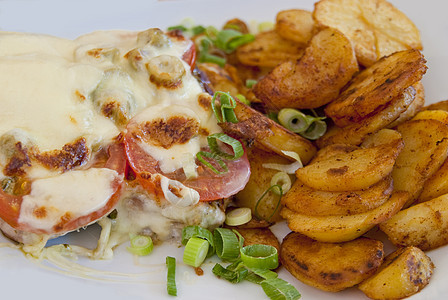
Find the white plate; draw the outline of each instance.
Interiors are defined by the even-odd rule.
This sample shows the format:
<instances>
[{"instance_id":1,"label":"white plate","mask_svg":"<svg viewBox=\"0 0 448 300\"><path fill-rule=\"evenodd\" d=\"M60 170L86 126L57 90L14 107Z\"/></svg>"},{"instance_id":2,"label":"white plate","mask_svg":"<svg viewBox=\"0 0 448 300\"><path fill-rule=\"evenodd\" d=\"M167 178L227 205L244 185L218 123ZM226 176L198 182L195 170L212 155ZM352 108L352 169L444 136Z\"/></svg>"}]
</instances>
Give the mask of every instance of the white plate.
<instances>
[{"instance_id":1,"label":"white plate","mask_svg":"<svg viewBox=\"0 0 448 300\"><path fill-rule=\"evenodd\" d=\"M227 19L238 17L248 21L252 20L273 21L277 11L289 8L299 8L312 9L314 1L308 0L279 0L275 1L263 0L228 0L224 1L210 0L132 1L90 0L66 1L35 0L8 1L2 0L0 4L0 29L8 31L21 31L43 33L70 38L99 29L133 29L137 30L153 27L165 28L177 24L186 17L193 17L199 24L210 25L221 25ZM140 275L133 277L114 277L117 281L109 281L90 279L83 279L52 271L32 263L20 251L4 248L0 248L0 268L1 298L27 299L33 297L51 299L96 299L100 298L109 300L124 299L171 299L166 293L165 278L165 257L169 255L174 256L181 262L182 250L172 245L164 245L156 248L151 256L134 261L131 255L126 252L124 246L119 248L114 259L110 261L80 261L92 268ZM420 29L425 49L424 53L428 61L429 69L424 78L427 103L448 99L448 85L445 80L448 68L448 20L446 16L448 2L437 0L394 0L390 1L408 15ZM249 283L234 285L218 279L211 274L210 268L214 263L209 263L205 268L205 276L197 276L191 268L180 265L177 270L178 299L266 299L260 287ZM448 295L448 286L445 282L448 275L448 249L443 247L428 253L437 267L429 286L411 299L438 299ZM302 294L303 299L362 299L366 297L355 288L335 294L323 292L307 286L293 278L283 269L279 276L294 284ZM80 234L68 236L72 242L78 242L93 246L97 230L93 228ZM281 238L288 230L281 225L275 228L276 234ZM0 235L0 243L8 241Z\"/></svg>"}]
</instances>

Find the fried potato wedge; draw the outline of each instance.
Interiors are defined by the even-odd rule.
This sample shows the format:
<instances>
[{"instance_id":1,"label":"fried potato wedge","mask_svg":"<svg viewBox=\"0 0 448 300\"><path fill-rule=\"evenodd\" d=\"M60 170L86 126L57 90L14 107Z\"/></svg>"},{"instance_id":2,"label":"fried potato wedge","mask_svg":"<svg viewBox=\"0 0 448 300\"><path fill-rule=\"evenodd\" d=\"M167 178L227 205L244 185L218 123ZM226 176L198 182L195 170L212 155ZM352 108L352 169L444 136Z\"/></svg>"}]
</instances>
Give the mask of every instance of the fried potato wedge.
<instances>
[{"instance_id":1,"label":"fried potato wedge","mask_svg":"<svg viewBox=\"0 0 448 300\"><path fill-rule=\"evenodd\" d=\"M242 86L242 82L234 79L224 69L217 65L212 63L201 63L197 65L198 69L205 75L208 82L209 87L214 91L212 92L221 91L230 93L234 97L242 92L240 90Z\"/></svg>"},{"instance_id":2,"label":"fried potato wedge","mask_svg":"<svg viewBox=\"0 0 448 300\"><path fill-rule=\"evenodd\" d=\"M382 58L373 65L359 73L349 84L347 88L333 101L326 106L325 110L326 114L332 119L337 126L342 127L358 122L374 114L400 94L407 88L420 80L426 71L426 61L420 51L416 50L407 50L398 52Z\"/></svg>"},{"instance_id":3,"label":"fried potato wedge","mask_svg":"<svg viewBox=\"0 0 448 300\"><path fill-rule=\"evenodd\" d=\"M316 31L315 24L312 14L312 12L304 10L296 9L291 9L278 12L276 18L275 29L278 34L285 39L289 40L306 45L312 37Z\"/></svg>"},{"instance_id":4,"label":"fried potato wedge","mask_svg":"<svg viewBox=\"0 0 448 300\"><path fill-rule=\"evenodd\" d=\"M239 122L233 123L228 122L219 124L224 130L237 136L255 143L259 147L276 153L289 159L292 159L281 151L292 151L297 153L304 164L309 162L316 152L316 147L308 140L288 130L262 114L246 105L236 99L237 106L234 110Z\"/></svg>"},{"instance_id":5,"label":"fried potato wedge","mask_svg":"<svg viewBox=\"0 0 448 300\"><path fill-rule=\"evenodd\" d=\"M380 229L386 233L391 242L397 246L415 246L425 251L430 250L448 244L448 193L433 199L410 207L401 211L388 220L380 225Z\"/></svg>"},{"instance_id":6,"label":"fried potato wedge","mask_svg":"<svg viewBox=\"0 0 448 300\"><path fill-rule=\"evenodd\" d=\"M448 125L448 111L438 110L425 110L419 113L412 119L415 120L430 119L437 120L447 125Z\"/></svg>"},{"instance_id":7,"label":"fried potato wedge","mask_svg":"<svg viewBox=\"0 0 448 300\"><path fill-rule=\"evenodd\" d=\"M302 108L316 108L326 104L338 96L340 91L358 70L358 65L350 42L343 34L336 30L331 28L326 28L317 33L311 40L309 45L306 49L303 57L296 61L291 60L283 63L277 67L255 85L253 89L254 94L273 110L277 110L285 107Z\"/></svg>"},{"instance_id":8,"label":"fried potato wedge","mask_svg":"<svg viewBox=\"0 0 448 300\"><path fill-rule=\"evenodd\" d=\"M315 163L320 161L324 161L338 155L342 155L347 154L359 149L359 147L354 145L346 144L333 144L328 146L318 150L318 151L311 161L310 164Z\"/></svg>"},{"instance_id":9,"label":"fried potato wedge","mask_svg":"<svg viewBox=\"0 0 448 300\"><path fill-rule=\"evenodd\" d=\"M297 178L306 185L317 190L338 192L341 191L353 191L365 189L373 185L389 174L392 170L398 155L403 147L403 143L400 138L389 143L379 145L369 148L359 148L350 152L338 154L323 160L317 160L296 171Z\"/></svg>"},{"instance_id":10,"label":"fried potato wedge","mask_svg":"<svg viewBox=\"0 0 448 300\"><path fill-rule=\"evenodd\" d=\"M328 131L320 138L316 142L319 148L322 148L329 145L337 143L359 145L369 136L377 132L381 129L389 126L393 122L399 118L402 113L407 111L411 105L415 102L416 92L412 86L403 91L400 95L395 98L382 110L372 116L342 128L336 126L331 130Z\"/></svg>"},{"instance_id":11,"label":"fried potato wedge","mask_svg":"<svg viewBox=\"0 0 448 300\"><path fill-rule=\"evenodd\" d=\"M422 109L425 110L439 110L448 111L448 100L443 100L445 101L440 101L426 106Z\"/></svg>"},{"instance_id":12,"label":"fried potato wedge","mask_svg":"<svg viewBox=\"0 0 448 300\"><path fill-rule=\"evenodd\" d=\"M291 232L285 237L281 245L280 259L287 270L296 278L306 284L325 291L335 292L340 291L353 286L361 282L374 274L383 261L383 244L379 241L364 237L351 241L337 244L318 242L298 233Z\"/></svg>"},{"instance_id":13,"label":"fried potato wedge","mask_svg":"<svg viewBox=\"0 0 448 300\"><path fill-rule=\"evenodd\" d=\"M383 263L375 274L363 282L358 286L360 290L364 292L370 299L399 299L408 297L418 292L428 284L433 272L434 265L429 257L422 251L415 247L401 248L390 254L385 258Z\"/></svg>"},{"instance_id":14,"label":"fried potato wedge","mask_svg":"<svg viewBox=\"0 0 448 300\"><path fill-rule=\"evenodd\" d=\"M263 194L271 187L271 180L274 175L280 171L277 170L266 168L262 165L268 163L273 163L286 165L291 163L289 160L272 152L268 152L254 147L247 148L247 153L251 169L251 174L249 180L244 189L237 193L235 203L238 206L251 208L253 216L258 215L261 219L268 220L273 222L281 219L280 215L280 207L279 203L280 199L279 195L273 192L269 192L262 198ZM255 207L257 208L255 212Z\"/></svg>"},{"instance_id":15,"label":"fried potato wedge","mask_svg":"<svg viewBox=\"0 0 448 300\"><path fill-rule=\"evenodd\" d=\"M244 246L256 244L260 244L269 245L275 247L280 253L280 244L277 238L269 228L234 228L244 237Z\"/></svg>"},{"instance_id":16,"label":"fried potato wedge","mask_svg":"<svg viewBox=\"0 0 448 300\"><path fill-rule=\"evenodd\" d=\"M422 45L419 31L412 21L403 13L387 1L383 0L366 0L362 1L354 0L322 0L315 4L315 8L313 14L314 18L318 24L336 28L345 34L353 43L358 61L365 66L369 66L382 57L398 51L410 49L422 50Z\"/></svg>"},{"instance_id":17,"label":"fried potato wedge","mask_svg":"<svg viewBox=\"0 0 448 300\"><path fill-rule=\"evenodd\" d=\"M421 203L435 198L448 193L448 158L437 171L430 177L424 182L423 188L417 200L417 203Z\"/></svg>"},{"instance_id":18,"label":"fried potato wedge","mask_svg":"<svg viewBox=\"0 0 448 300\"><path fill-rule=\"evenodd\" d=\"M420 81L411 86L416 90L416 94L414 99L412 102L404 112L400 114L400 116L394 121L385 127L389 128L393 128L397 126L402 123L411 119L418 113L422 110L425 103L425 94L424 87L421 81Z\"/></svg>"},{"instance_id":19,"label":"fried potato wedge","mask_svg":"<svg viewBox=\"0 0 448 300\"><path fill-rule=\"evenodd\" d=\"M285 206L294 211L301 214L313 216L348 215L363 213L373 209L383 204L389 199L393 189L392 176L388 176L372 186L364 190L357 191L337 192L329 192L316 190L306 186L297 179L289 191L282 197L282 202Z\"/></svg>"},{"instance_id":20,"label":"fried potato wedge","mask_svg":"<svg viewBox=\"0 0 448 300\"><path fill-rule=\"evenodd\" d=\"M392 172L392 176L394 181L394 187L396 191L407 191L410 195L410 202L406 203L406 207L416 200L421 192L425 181L429 178L439 169L446 159L448 154L448 126L437 120L431 119L421 119L408 121L396 127L396 130L401 133L405 146L397 158Z\"/></svg>"},{"instance_id":21,"label":"fried potato wedge","mask_svg":"<svg viewBox=\"0 0 448 300\"><path fill-rule=\"evenodd\" d=\"M292 231L298 232L318 241L327 242L342 242L352 240L360 236L378 224L387 220L397 213L403 206L410 196L405 192L395 192L391 195L390 199L380 206L372 210L359 214L344 216L311 216L297 213L286 207L282 209L281 214L286 220L289 227Z\"/></svg>"},{"instance_id":22,"label":"fried potato wedge","mask_svg":"<svg viewBox=\"0 0 448 300\"><path fill-rule=\"evenodd\" d=\"M257 34L254 41L239 47L236 51L236 56L239 61L245 65L263 67L274 67L285 61L299 59L304 54L305 45L285 39L278 34L274 29L270 31L267 31Z\"/></svg>"}]
</instances>

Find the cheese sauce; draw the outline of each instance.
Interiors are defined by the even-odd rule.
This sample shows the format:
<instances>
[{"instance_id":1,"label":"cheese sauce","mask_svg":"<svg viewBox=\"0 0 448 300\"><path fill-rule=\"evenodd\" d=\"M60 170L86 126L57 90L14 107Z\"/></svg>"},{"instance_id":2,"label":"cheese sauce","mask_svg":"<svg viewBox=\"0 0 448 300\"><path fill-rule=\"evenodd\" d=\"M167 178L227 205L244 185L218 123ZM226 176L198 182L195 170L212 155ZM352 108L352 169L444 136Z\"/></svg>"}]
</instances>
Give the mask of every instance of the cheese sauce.
<instances>
[{"instance_id":1,"label":"cheese sauce","mask_svg":"<svg viewBox=\"0 0 448 300\"><path fill-rule=\"evenodd\" d=\"M149 35L154 34L151 30L143 33L123 31L99 31L70 40L43 35L6 32L0 33L0 112L0 166L2 170L0 177L7 178L4 170L12 151L5 146L11 138L35 154L48 153L61 150L65 146L81 138L85 141L90 157L99 149L110 144L132 118L148 122L157 118L183 115L194 119L205 132L215 133L221 131L210 110L205 109L197 102L202 89L191 73L190 66L181 59L188 46L188 41L157 35L160 39L153 43L147 41ZM104 168L71 170L51 169L32 159L31 164L25 164L24 171L32 183L30 193L24 196L18 223L40 229L47 230L53 227L66 212L76 216L86 215L102 206L112 194L111 185L117 178L117 172ZM124 219L132 213L133 221L123 219L122 224L131 222L138 230L151 227L163 239L169 235L173 223L191 223L192 219L217 226L223 221L223 212L206 204L197 204L194 200L189 207L166 204L162 207L152 202L145 194L145 208L137 218L138 211L120 213ZM182 167L186 153L193 157L206 143L205 137L195 136L186 143L176 145L172 148L149 146L142 148L149 154L158 160L162 171L172 171ZM168 88L148 75L147 64L160 55L167 55L180 61L178 68L183 69L181 80L174 88ZM36 209L45 208L45 216L36 214ZM126 199L132 198L132 192L125 192ZM127 205L121 204L120 212ZM208 215L212 216L214 221L208 220ZM142 197L140 192L136 198Z\"/></svg>"}]
</instances>

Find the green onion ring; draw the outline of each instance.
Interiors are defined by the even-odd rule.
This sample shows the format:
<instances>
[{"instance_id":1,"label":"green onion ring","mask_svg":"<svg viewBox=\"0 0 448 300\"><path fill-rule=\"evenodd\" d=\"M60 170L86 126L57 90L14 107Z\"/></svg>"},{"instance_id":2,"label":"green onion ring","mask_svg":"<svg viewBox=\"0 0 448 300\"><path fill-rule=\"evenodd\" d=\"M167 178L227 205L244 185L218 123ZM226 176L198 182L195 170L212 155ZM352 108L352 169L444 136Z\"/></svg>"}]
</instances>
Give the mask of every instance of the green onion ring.
<instances>
[{"instance_id":1,"label":"green onion ring","mask_svg":"<svg viewBox=\"0 0 448 300\"><path fill-rule=\"evenodd\" d=\"M244 265L251 269L253 268L258 269L273 269L277 268L279 264L278 257L278 252L276 248L269 245L255 244L253 245L249 245L244 247L240 250L241 260L243 261Z\"/></svg>"},{"instance_id":2,"label":"green onion ring","mask_svg":"<svg viewBox=\"0 0 448 300\"><path fill-rule=\"evenodd\" d=\"M214 254L215 250L213 235L210 231L202 227L195 225L190 225L192 226L187 226L183 228L182 233L182 239L181 241L183 245L186 245L189 239L193 237L196 237L204 239L208 241L210 247L207 256L208 257L212 256Z\"/></svg>"},{"instance_id":3,"label":"green onion ring","mask_svg":"<svg viewBox=\"0 0 448 300\"><path fill-rule=\"evenodd\" d=\"M130 241L131 242L131 246L126 249L133 254L140 256L145 256L151 253L153 249L153 242L152 240L149 236L137 235L133 237L132 237Z\"/></svg>"},{"instance_id":4,"label":"green onion ring","mask_svg":"<svg viewBox=\"0 0 448 300\"><path fill-rule=\"evenodd\" d=\"M223 260L228 261L234 261L238 258L240 254L239 241L236 234L229 229L223 228L216 228L214 231L214 240L215 248L217 256Z\"/></svg>"},{"instance_id":5,"label":"green onion ring","mask_svg":"<svg viewBox=\"0 0 448 300\"><path fill-rule=\"evenodd\" d=\"M209 249L209 244L207 240L197 237L191 237L188 241L185 247L183 255L183 262L188 265L195 267L199 267L204 261L207 256Z\"/></svg>"},{"instance_id":6,"label":"green onion ring","mask_svg":"<svg viewBox=\"0 0 448 300\"><path fill-rule=\"evenodd\" d=\"M225 159L230 160L236 160L242 157L244 153L244 149L241 142L231 137L224 133L215 133L207 137L207 141L209 146L212 153L216 154ZM218 140L232 147L233 155L221 151L218 145L217 140Z\"/></svg>"},{"instance_id":7,"label":"green onion ring","mask_svg":"<svg viewBox=\"0 0 448 300\"><path fill-rule=\"evenodd\" d=\"M234 123L238 123L238 120L233 110L236 108L236 102L230 94L225 92L218 91L215 92L211 101L211 107L214 113L218 123L229 122ZM221 114L220 116L216 107L216 100L219 95Z\"/></svg>"},{"instance_id":8,"label":"green onion ring","mask_svg":"<svg viewBox=\"0 0 448 300\"><path fill-rule=\"evenodd\" d=\"M326 124L323 120L316 118L310 125L305 132L298 133L303 137L311 140L315 140L321 137L325 133L327 129L327 125Z\"/></svg>"},{"instance_id":9,"label":"green onion ring","mask_svg":"<svg viewBox=\"0 0 448 300\"><path fill-rule=\"evenodd\" d=\"M254 213L257 219L264 219L259 215L258 211L258 207L260 204L262 200L267 194L269 192L272 190L272 191L276 190L279 192L273 192L278 195L279 195L279 198L276 207L271 215L266 219L265 220L269 222L269 221L275 214L278 209L279 209L281 201L281 196L282 198L283 192L282 187L278 185L272 185L265 191L257 201L255 206L254 209Z\"/></svg>"},{"instance_id":10,"label":"green onion ring","mask_svg":"<svg viewBox=\"0 0 448 300\"><path fill-rule=\"evenodd\" d=\"M261 286L268 297L273 300L296 300L301 298L300 294L294 286L280 278L271 278L273 279L268 279L261 282Z\"/></svg>"},{"instance_id":11,"label":"green onion ring","mask_svg":"<svg viewBox=\"0 0 448 300\"><path fill-rule=\"evenodd\" d=\"M315 117L310 117L295 109L289 108L285 108L280 110L278 114L278 119L281 125L291 131L296 133L300 133L306 131L311 124L311 118Z\"/></svg>"},{"instance_id":12,"label":"green onion ring","mask_svg":"<svg viewBox=\"0 0 448 300\"><path fill-rule=\"evenodd\" d=\"M176 259L173 257L167 256L166 258L167 272L167 291L169 295L173 296L177 296L177 290L175 278L176 264Z\"/></svg>"}]
</instances>

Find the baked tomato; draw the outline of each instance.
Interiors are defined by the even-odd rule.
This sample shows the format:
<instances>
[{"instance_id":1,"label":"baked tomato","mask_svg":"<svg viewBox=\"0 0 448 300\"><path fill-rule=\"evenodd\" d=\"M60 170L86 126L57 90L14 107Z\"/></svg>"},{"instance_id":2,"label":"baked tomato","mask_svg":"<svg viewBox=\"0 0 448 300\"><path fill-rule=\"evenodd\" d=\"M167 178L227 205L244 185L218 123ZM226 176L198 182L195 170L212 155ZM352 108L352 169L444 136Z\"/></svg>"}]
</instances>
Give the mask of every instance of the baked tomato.
<instances>
[{"instance_id":1,"label":"baked tomato","mask_svg":"<svg viewBox=\"0 0 448 300\"><path fill-rule=\"evenodd\" d=\"M187 179L182 167L173 172L167 173L162 172L158 161L149 153L143 149L145 143L135 131L135 128L129 128L125 137L125 147L128 160L131 167L135 173L138 181L146 190L153 194L159 199L164 197L161 187L159 174L181 183L185 186L193 189L199 193L199 201L211 201L230 197L243 189L248 181L250 174L250 166L245 152L241 158L235 160L224 160L228 170L219 174L215 173L196 159L197 171L197 176L191 179ZM204 152L209 150L205 147ZM219 165L214 166L219 169ZM211 160L211 164L215 163ZM133 126L131 121L131 127Z\"/></svg>"},{"instance_id":2,"label":"baked tomato","mask_svg":"<svg viewBox=\"0 0 448 300\"><path fill-rule=\"evenodd\" d=\"M112 179L106 181L108 198L100 200L100 204L95 207L85 210L83 214L72 214L71 211L67 211L66 203L60 207L55 207L56 201L43 207L40 203L32 208L31 213L36 220L42 219L43 227L37 226L33 226L33 222L22 221L24 206L33 206L28 199L33 197L33 181L30 186L23 195L12 195L0 189L0 218L15 229L40 234L62 234L90 224L112 211L119 199L123 181L126 165L124 149L123 144L113 144L109 146L107 153L93 162L92 167L86 170L105 169L109 169L116 172L107 171L108 174L113 174ZM70 193L74 191L80 195L85 186L75 186L78 182L69 181L70 187L58 188L63 192ZM47 220L55 211L62 215L53 223ZM76 171L71 170L61 174L61 177ZM37 195L44 199L46 195ZM48 203L47 200L43 199L43 203ZM49 195L54 191L48 190ZM70 198L64 198L63 202ZM79 205L75 203L74 206Z\"/></svg>"}]
</instances>

